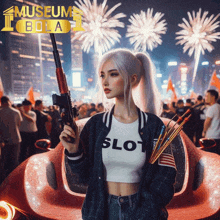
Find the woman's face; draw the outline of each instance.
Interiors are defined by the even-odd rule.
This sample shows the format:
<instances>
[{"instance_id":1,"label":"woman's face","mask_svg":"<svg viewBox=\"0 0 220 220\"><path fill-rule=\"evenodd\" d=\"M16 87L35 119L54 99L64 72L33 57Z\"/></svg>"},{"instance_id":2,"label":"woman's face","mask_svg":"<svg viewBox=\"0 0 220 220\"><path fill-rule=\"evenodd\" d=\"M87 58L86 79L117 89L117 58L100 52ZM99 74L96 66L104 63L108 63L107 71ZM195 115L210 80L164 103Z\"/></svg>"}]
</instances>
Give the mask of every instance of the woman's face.
<instances>
[{"instance_id":1,"label":"woman's face","mask_svg":"<svg viewBox=\"0 0 220 220\"><path fill-rule=\"evenodd\" d=\"M116 67L112 61L106 61L102 67L100 74L102 86L107 98L109 99L114 98L124 98L124 81L122 77L119 73Z\"/></svg>"}]
</instances>

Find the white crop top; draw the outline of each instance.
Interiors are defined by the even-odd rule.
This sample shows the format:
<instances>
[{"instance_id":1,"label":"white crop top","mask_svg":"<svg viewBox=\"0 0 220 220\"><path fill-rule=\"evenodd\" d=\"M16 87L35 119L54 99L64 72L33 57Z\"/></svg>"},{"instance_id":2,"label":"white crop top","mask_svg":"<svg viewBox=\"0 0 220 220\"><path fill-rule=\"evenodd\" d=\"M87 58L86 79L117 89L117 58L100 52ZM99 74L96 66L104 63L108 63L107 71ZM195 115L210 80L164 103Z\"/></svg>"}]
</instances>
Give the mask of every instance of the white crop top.
<instances>
[{"instance_id":1,"label":"white crop top","mask_svg":"<svg viewBox=\"0 0 220 220\"><path fill-rule=\"evenodd\" d=\"M138 132L138 120L132 123L127 124L117 121L113 115L111 129L103 144L102 149L102 156L104 165L105 175L105 181L117 182L132 183L140 182L141 176L141 169L145 163L146 157L146 153L144 149L143 143L140 136Z\"/></svg>"}]
</instances>

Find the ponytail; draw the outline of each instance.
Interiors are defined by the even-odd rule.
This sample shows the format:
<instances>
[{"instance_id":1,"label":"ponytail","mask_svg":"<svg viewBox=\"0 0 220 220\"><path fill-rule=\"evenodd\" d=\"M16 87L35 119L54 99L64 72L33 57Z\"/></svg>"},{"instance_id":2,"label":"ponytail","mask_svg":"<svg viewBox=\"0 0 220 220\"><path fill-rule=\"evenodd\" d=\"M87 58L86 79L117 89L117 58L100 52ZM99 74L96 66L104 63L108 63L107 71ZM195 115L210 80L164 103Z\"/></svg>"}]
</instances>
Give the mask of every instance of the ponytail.
<instances>
[{"instance_id":1,"label":"ponytail","mask_svg":"<svg viewBox=\"0 0 220 220\"><path fill-rule=\"evenodd\" d=\"M149 112L159 116L161 113L162 107L161 100L161 96L156 85L154 78L156 73L156 69L149 55L144 53L136 53L135 55L140 62L141 64L141 78L137 88L134 89L133 96L136 105L143 111Z\"/></svg>"}]
</instances>

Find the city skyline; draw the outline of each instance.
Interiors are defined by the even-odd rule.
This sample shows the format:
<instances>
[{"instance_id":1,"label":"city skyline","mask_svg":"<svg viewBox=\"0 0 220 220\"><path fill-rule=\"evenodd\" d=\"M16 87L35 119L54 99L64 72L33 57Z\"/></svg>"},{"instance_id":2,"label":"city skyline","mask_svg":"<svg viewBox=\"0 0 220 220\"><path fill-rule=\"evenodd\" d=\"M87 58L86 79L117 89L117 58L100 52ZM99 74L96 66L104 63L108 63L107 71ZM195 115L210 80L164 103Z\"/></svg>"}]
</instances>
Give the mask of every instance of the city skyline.
<instances>
[{"instance_id":1,"label":"city skyline","mask_svg":"<svg viewBox=\"0 0 220 220\"><path fill-rule=\"evenodd\" d=\"M121 6L118 7L113 14L120 13L120 12L124 13L128 16L120 20L125 23L125 28L118 28L119 31L122 37L121 41L114 46L117 47L122 47L133 48L133 46L129 44L129 39L125 37L127 29L127 25L129 25L129 18L132 14L136 13L140 13L141 10L145 11L149 8L154 8L154 13L159 12L163 13L164 15L163 19L165 19L167 23L167 33L162 36L162 45L160 45L151 52L147 50L154 59L161 59L164 61L177 58L181 56L184 62L190 62L194 59L183 53L182 46L180 45L176 45L177 41L174 37L178 36L174 33L180 30L179 24L183 22L182 18L188 19L187 11L188 12L192 13L193 9L196 13L201 8L203 12L208 10L208 18L213 14L216 16L220 11L220 3L216 0L206 1L208 0L195 1L185 0L170 0L166 1L162 0L155 1L137 0L134 2L130 0L123 0L119 1L115 0L108 0L107 3L110 9L112 7L117 3L121 2ZM203 58L207 60L210 56L214 59L219 59L220 53L220 47L218 47L219 41L212 44L215 48L211 53L207 52ZM55 0L48 5L76 6L73 0L67 0L64 2L61 0ZM6 0L1 1L0 14L1 23L0 29L2 29L4 25L4 21L3 10L8 9L3 6L5 6ZM97 0L98 4L102 4L103 0ZM220 27L218 27L216 31L220 31ZM166 58L164 58L163 54L166 54ZM216 21L220 21L219 17ZM66 34L63 34L64 39Z\"/></svg>"}]
</instances>

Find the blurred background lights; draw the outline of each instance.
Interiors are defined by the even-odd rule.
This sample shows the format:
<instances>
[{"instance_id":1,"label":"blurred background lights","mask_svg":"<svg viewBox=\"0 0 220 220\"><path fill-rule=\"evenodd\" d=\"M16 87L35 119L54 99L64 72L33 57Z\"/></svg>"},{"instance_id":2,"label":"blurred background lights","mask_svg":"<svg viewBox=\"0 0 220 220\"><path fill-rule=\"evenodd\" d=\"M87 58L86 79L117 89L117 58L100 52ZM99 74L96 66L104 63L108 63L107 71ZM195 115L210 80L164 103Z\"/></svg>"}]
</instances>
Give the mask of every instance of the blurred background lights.
<instances>
[{"instance_id":1,"label":"blurred background lights","mask_svg":"<svg viewBox=\"0 0 220 220\"><path fill-rule=\"evenodd\" d=\"M209 65L209 62L207 61L206 61L202 62L202 64L203 66L208 65Z\"/></svg>"},{"instance_id":2,"label":"blurred background lights","mask_svg":"<svg viewBox=\"0 0 220 220\"><path fill-rule=\"evenodd\" d=\"M177 66L177 62L175 61L171 61L173 62L168 62L168 66Z\"/></svg>"},{"instance_id":3,"label":"blurred background lights","mask_svg":"<svg viewBox=\"0 0 220 220\"><path fill-rule=\"evenodd\" d=\"M155 75L158 77L159 78L163 77L162 76L162 74L159 73Z\"/></svg>"}]
</instances>

